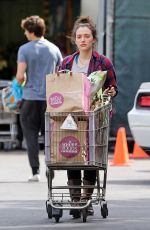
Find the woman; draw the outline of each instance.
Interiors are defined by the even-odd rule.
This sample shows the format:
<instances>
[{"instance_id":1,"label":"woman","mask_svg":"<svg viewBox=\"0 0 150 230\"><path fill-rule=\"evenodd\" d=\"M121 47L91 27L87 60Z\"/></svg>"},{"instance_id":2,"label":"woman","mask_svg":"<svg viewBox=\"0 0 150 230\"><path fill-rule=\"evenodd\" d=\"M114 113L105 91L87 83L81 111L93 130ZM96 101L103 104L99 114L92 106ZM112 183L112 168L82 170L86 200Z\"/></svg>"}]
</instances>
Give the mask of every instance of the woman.
<instances>
[{"instance_id":1,"label":"woman","mask_svg":"<svg viewBox=\"0 0 150 230\"><path fill-rule=\"evenodd\" d=\"M97 41L97 33L96 28L93 22L89 17L85 17L81 16L76 21L73 29L71 38L77 47L77 51L71 55L64 58L58 70L63 70L68 69L74 72L79 72L87 74L87 77L91 73L95 71L102 70L102 71L107 70L107 76L106 80L104 84L104 94L114 97L117 93L117 87L115 71L113 66L111 62L108 58L103 55L99 54L98 52L94 51L94 46ZM81 170L68 170L67 174L68 176L68 185L76 185L81 186ZM96 170L85 170L84 172L83 185L94 185L96 181ZM70 189L70 193L72 200L77 201L80 199L81 192L80 189ZM84 198L89 199L93 193L93 189L84 189ZM76 218L80 218L80 212L76 210L71 210L70 214L71 214ZM94 213L92 205L90 205L88 209L88 214L93 215Z\"/></svg>"}]
</instances>

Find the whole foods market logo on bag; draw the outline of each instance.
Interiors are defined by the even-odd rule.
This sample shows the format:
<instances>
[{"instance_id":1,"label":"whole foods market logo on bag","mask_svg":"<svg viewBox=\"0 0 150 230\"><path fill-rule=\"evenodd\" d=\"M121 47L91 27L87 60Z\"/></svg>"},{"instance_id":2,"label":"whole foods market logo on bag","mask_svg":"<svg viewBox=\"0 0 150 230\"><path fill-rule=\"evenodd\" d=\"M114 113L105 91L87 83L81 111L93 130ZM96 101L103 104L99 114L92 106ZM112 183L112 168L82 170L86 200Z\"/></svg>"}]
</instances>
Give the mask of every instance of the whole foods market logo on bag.
<instances>
[{"instance_id":1,"label":"whole foods market logo on bag","mask_svg":"<svg viewBox=\"0 0 150 230\"><path fill-rule=\"evenodd\" d=\"M61 106L63 104L64 100L64 99L63 95L57 92L53 93L49 96L48 102L49 104L52 108L57 108Z\"/></svg>"},{"instance_id":2,"label":"whole foods market logo on bag","mask_svg":"<svg viewBox=\"0 0 150 230\"><path fill-rule=\"evenodd\" d=\"M65 137L60 141L59 146L59 153L63 155L65 157L69 158L74 157L80 153L80 143L78 139L72 136L67 136Z\"/></svg>"}]
</instances>

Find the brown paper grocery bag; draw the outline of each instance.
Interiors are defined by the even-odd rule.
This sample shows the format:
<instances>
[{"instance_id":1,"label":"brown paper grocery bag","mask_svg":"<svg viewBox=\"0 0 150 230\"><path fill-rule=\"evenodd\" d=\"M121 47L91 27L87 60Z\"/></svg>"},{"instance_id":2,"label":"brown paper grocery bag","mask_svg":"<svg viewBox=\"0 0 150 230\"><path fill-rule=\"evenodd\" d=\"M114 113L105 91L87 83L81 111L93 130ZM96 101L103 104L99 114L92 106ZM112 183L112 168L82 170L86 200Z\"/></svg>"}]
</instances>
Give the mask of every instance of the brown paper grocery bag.
<instances>
[{"instance_id":1,"label":"brown paper grocery bag","mask_svg":"<svg viewBox=\"0 0 150 230\"><path fill-rule=\"evenodd\" d=\"M67 73L59 73L59 72L55 74L50 74L46 76L46 88L47 108L47 112L78 112L83 111L83 105L84 85L84 81L83 74L81 73L71 73L73 72Z\"/></svg>"},{"instance_id":2,"label":"brown paper grocery bag","mask_svg":"<svg viewBox=\"0 0 150 230\"><path fill-rule=\"evenodd\" d=\"M88 149L87 130L87 121L77 121L77 125L78 129L77 131L73 130L64 130L62 129L62 125L64 121L52 121L51 119L51 126L52 126L50 138L50 159L51 163L56 164L67 165L82 165L87 164L88 156Z\"/></svg>"}]
</instances>

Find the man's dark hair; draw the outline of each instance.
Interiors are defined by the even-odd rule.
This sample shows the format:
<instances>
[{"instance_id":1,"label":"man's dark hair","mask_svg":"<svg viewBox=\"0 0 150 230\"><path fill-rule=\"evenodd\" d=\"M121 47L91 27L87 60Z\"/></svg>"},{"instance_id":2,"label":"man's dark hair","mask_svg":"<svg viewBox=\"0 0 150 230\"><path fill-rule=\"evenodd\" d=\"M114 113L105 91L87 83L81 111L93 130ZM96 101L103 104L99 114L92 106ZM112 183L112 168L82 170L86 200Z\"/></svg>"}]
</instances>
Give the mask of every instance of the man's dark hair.
<instances>
[{"instance_id":1,"label":"man's dark hair","mask_svg":"<svg viewBox=\"0 0 150 230\"><path fill-rule=\"evenodd\" d=\"M25 30L26 30L31 33L33 33L36 35L34 36L41 37L45 34L46 27L45 24L44 19L43 19L36 15L32 16L26 18L21 21L21 27Z\"/></svg>"}]
</instances>

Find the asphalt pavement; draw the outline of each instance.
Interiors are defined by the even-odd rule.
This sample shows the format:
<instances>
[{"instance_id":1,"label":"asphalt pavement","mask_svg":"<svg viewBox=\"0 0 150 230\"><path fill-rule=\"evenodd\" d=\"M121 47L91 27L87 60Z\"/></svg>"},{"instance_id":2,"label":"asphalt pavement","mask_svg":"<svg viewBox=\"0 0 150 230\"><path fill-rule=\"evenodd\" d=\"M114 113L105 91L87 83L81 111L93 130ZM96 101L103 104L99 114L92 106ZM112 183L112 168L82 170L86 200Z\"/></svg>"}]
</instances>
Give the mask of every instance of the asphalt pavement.
<instances>
[{"instance_id":1,"label":"asphalt pavement","mask_svg":"<svg viewBox=\"0 0 150 230\"><path fill-rule=\"evenodd\" d=\"M51 228L60 229L90 229L116 230L116 228L120 230L132 229L141 230L149 230L150 222L150 158L146 159L131 159L129 166L111 166L110 161L113 157L113 153L109 155L106 195L106 199L108 203L109 215L106 219L103 219L100 214L100 206L94 206L95 215L92 217L88 217L86 223L82 223L82 219L75 220L70 217L67 211L64 212L63 216L60 220L60 223L55 223L54 219L50 220L47 218L47 214L45 208L45 202L47 198L47 183L45 173L45 167L44 154L40 152L41 176L41 181L37 183L30 183L27 181L31 171L28 163L28 159L25 151L10 151L6 152L0 149L0 230L9 229L21 230L30 229L38 229L42 230ZM66 171L56 171L55 179L55 183L66 183Z\"/></svg>"}]
</instances>

